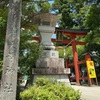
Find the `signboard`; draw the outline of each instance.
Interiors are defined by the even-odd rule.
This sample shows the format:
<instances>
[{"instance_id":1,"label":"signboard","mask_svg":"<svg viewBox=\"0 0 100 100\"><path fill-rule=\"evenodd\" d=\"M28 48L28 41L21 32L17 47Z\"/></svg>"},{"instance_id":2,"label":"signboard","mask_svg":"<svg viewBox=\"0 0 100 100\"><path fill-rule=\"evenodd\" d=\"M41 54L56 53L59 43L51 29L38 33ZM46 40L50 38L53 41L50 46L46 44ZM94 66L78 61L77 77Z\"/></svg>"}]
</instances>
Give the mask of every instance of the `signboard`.
<instances>
[{"instance_id":1,"label":"signboard","mask_svg":"<svg viewBox=\"0 0 100 100\"><path fill-rule=\"evenodd\" d=\"M89 78L96 78L96 74L94 66L94 62L92 61L86 61L87 67Z\"/></svg>"}]
</instances>

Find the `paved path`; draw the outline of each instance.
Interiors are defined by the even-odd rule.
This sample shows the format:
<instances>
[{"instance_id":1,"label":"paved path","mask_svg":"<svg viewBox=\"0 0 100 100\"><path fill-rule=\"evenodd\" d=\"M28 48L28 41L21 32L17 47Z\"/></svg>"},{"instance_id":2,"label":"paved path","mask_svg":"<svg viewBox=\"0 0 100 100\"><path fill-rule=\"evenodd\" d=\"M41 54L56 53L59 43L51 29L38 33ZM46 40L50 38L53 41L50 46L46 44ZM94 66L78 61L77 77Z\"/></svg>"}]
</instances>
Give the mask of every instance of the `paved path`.
<instances>
[{"instance_id":1,"label":"paved path","mask_svg":"<svg viewBox=\"0 0 100 100\"><path fill-rule=\"evenodd\" d=\"M90 86L92 87L86 86L80 86L72 85L72 87L76 90L80 90L78 91L82 92L82 100L100 100L100 86Z\"/></svg>"}]
</instances>

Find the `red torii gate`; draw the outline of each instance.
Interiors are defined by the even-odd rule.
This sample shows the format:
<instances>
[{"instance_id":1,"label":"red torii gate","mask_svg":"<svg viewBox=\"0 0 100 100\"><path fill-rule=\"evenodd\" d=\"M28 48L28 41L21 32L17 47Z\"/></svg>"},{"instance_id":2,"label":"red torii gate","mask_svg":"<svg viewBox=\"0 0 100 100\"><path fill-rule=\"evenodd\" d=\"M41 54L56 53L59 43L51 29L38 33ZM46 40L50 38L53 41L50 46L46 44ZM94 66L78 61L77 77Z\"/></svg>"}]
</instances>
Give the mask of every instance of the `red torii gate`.
<instances>
[{"instance_id":1,"label":"red torii gate","mask_svg":"<svg viewBox=\"0 0 100 100\"><path fill-rule=\"evenodd\" d=\"M68 63L70 62L66 61L66 66L67 68L71 66L74 66L75 70L75 75L76 83L79 84L80 84L80 79L85 79L85 78L81 78L80 75L79 68L79 64L83 64L87 62L85 61L88 59L91 59L89 54L87 54L85 58L86 58L85 60L79 61L78 60L78 55L76 45L85 45L86 43L85 42L77 41L75 40L76 36L86 36L89 31L90 30L79 30L75 29L75 30L72 29L68 30L70 29L56 28L55 30L55 34L59 33L59 32L63 35L70 36L71 39L69 40L62 40L64 39L60 40L54 39L51 38L51 41L54 42L65 44L68 45L66 44L71 44L72 46L73 55L74 61L73 63ZM40 41L41 40L37 37L33 37L33 39L38 41L39 43ZM89 79L87 76L86 79L88 79L89 81Z\"/></svg>"},{"instance_id":2,"label":"red torii gate","mask_svg":"<svg viewBox=\"0 0 100 100\"><path fill-rule=\"evenodd\" d=\"M86 36L89 31L90 30L77 30L69 29L71 30L68 29L56 28L56 33L59 32L60 32L65 35L68 36L70 36L71 39L69 40L63 40L59 41L62 42L64 44L69 44L69 42L72 46L73 55L74 61L73 63L69 63L68 59L66 62L66 66L67 68L71 66L74 66L75 70L75 75L76 83L79 84L80 84L80 80L84 78L82 78L80 77L79 64L87 63L86 62L86 60L90 58L89 53L88 55L87 53L85 58L87 59L80 61L78 61L78 55L76 45L85 45L86 43L85 42L77 41L75 40L76 36ZM88 76L87 78L89 79Z\"/></svg>"}]
</instances>

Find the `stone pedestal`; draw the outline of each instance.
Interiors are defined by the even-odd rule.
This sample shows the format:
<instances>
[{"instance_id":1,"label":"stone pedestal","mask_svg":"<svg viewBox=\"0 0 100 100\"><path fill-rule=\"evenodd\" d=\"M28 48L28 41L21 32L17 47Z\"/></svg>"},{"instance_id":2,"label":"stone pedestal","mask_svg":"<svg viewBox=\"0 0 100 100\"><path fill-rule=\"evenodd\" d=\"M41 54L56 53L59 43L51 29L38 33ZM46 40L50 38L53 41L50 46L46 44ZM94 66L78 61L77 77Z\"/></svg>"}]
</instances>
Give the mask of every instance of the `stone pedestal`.
<instances>
[{"instance_id":1,"label":"stone pedestal","mask_svg":"<svg viewBox=\"0 0 100 100\"><path fill-rule=\"evenodd\" d=\"M36 64L36 68L33 69L34 79L35 82L36 78L43 77L44 76L48 78L51 78L56 79L61 82L66 82L66 84L70 85L70 83L67 75L66 68L64 66L64 59L62 58L48 58L45 57L38 59Z\"/></svg>"},{"instance_id":2,"label":"stone pedestal","mask_svg":"<svg viewBox=\"0 0 100 100\"><path fill-rule=\"evenodd\" d=\"M59 56L58 51L55 50L55 46L54 45L51 41L52 34L54 33L55 29L54 23L52 24L52 19L45 18L44 21L43 20L42 18L42 22L47 22L46 21L48 22L51 21L50 24L51 25L45 25L42 23L43 24L39 26L39 28L41 36L41 43L44 47L44 49L41 55L37 61L36 64L36 68L33 69L34 79L35 82L36 78L46 76L44 77L51 78L57 79L57 80L62 82L63 81L67 83L68 84L70 84L66 71L66 69L64 65L64 60L63 58L59 58ZM50 14L49 18L50 16L51 16Z\"/></svg>"}]
</instances>

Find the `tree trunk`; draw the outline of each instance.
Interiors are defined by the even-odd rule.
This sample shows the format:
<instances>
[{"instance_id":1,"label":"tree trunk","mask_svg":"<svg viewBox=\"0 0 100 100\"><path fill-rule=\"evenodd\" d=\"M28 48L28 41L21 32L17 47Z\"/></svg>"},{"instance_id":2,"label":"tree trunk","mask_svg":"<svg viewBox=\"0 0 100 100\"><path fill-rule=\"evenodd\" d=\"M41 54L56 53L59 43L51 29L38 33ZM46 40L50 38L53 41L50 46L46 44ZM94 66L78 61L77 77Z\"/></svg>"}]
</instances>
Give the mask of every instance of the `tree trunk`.
<instances>
[{"instance_id":1,"label":"tree trunk","mask_svg":"<svg viewBox=\"0 0 100 100\"><path fill-rule=\"evenodd\" d=\"M0 100L16 100L16 93L17 79L17 75L18 63L19 49L20 33L20 24L21 8L21 0L9 0L9 5L8 20L7 25L6 38L5 45L4 54L3 69L1 84L0 89L1 94L0 92L1 97L0 95Z\"/></svg>"}]
</instances>

